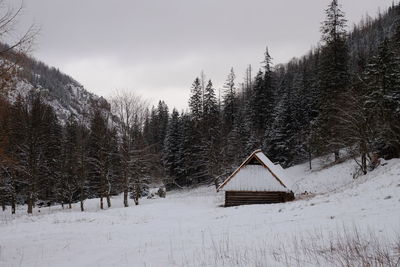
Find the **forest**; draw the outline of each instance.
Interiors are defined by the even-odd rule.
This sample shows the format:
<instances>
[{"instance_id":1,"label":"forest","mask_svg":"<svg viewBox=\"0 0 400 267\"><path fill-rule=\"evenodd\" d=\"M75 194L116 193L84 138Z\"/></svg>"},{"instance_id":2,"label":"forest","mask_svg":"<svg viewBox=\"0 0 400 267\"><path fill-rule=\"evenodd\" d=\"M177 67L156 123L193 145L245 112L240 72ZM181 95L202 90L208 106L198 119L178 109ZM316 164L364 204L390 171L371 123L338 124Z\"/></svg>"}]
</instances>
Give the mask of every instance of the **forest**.
<instances>
[{"instance_id":1,"label":"forest","mask_svg":"<svg viewBox=\"0 0 400 267\"><path fill-rule=\"evenodd\" d=\"M140 198L147 195L149 185L161 186L168 190L204 185L217 185L228 175L254 150L260 148L273 161L285 167L309 161L312 169L311 159L332 153L338 163L345 157L353 157L359 168L358 175L365 175L372 167L377 158L390 159L400 157L400 4L394 4L375 18L367 17L349 30L345 14L337 0L333 0L325 11L326 19L321 24L321 42L306 55L284 64L274 64L272 51L266 49L261 69L254 71L252 66L248 66L244 81L237 81L235 70L231 69L219 96L211 79L206 79L203 72L192 82L187 111L171 110L161 99L156 106L150 107L148 101L133 93L119 92L106 101L102 98L90 101L90 106L80 108L80 116L72 114L64 120L58 117L55 108L45 100L49 92L34 90L29 94L10 99L9 93L13 91L19 79L25 79L36 86L56 90L57 97L66 97L59 85L76 81L4 45L1 46L0 79L0 204L4 211L8 205L14 214L17 205L27 204L27 212L31 213L35 205L63 204L68 208L78 201L83 212L85 199L99 198L101 210L111 206L111 196L123 194L124 207L139 204Z\"/></svg>"}]
</instances>

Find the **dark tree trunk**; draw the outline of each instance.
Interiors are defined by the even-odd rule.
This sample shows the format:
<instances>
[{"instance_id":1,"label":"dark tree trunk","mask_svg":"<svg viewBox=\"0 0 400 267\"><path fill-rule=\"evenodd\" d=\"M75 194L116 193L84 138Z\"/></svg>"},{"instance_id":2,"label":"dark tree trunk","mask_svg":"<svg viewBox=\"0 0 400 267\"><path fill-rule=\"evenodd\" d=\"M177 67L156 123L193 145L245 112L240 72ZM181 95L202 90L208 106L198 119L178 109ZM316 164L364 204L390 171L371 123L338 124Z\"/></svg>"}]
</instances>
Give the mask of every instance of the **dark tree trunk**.
<instances>
[{"instance_id":1,"label":"dark tree trunk","mask_svg":"<svg viewBox=\"0 0 400 267\"><path fill-rule=\"evenodd\" d=\"M339 160L340 158L340 156L339 151L335 151L334 154L335 162Z\"/></svg>"},{"instance_id":2,"label":"dark tree trunk","mask_svg":"<svg viewBox=\"0 0 400 267\"><path fill-rule=\"evenodd\" d=\"M72 205L71 201L69 201L68 206L69 209L72 209Z\"/></svg>"},{"instance_id":3,"label":"dark tree trunk","mask_svg":"<svg viewBox=\"0 0 400 267\"><path fill-rule=\"evenodd\" d=\"M101 196L100 199L100 209L104 209L103 198L103 196Z\"/></svg>"},{"instance_id":4,"label":"dark tree trunk","mask_svg":"<svg viewBox=\"0 0 400 267\"><path fill-rule=\"evenodd\" d=\"M124 190L124 207L129 207L128 198L128 190Z\"/></svg>"},{"instance_id":5,"label":"dark tree trunk","mask_svg":"<svg viewBox=\"0 0 400 267\"><path fill-rule=\"evenodd\" d=\"M11 202L11 208L12 214L15 214L16 212L16 206L15 199L14 195L12 195Z\"/></svg>"},{"instance_id":6,"label":"dark tree trunk","mask_svg":"<svg viewBox=\"0 0 400 267\"><path fill-rule=\"evenodd\" d=\"M6 209L5 201L3 199L2 204L2 211L5 211Z\"/></svg>"},{"instance_id":7,"label":"dark tree trunk","mask_svg":"<svg viewBox=\"0 0 400 267\"><path fill-rule=\"evenodd\" d=\"M108 193L106 199L107 201L107 205L109 209L111 207L111 203L110 196Z\"/></svg>"},{"instance_id":8,"label":"dark tree trunk","mask_svg":"<svg viewBox=\"0 0 400 267\"><path fill-rule=\"evenodd\" d=\"M123 174L124 182L124 194L123 199L124 203L124 207L129 207L128 195L129 193L129 182L128 175L125 170Z\"/></svg>"},{"instance_id":9,"label":"dark tree trunk","mask_svg":"<svg viewBox=\"0 0 400 267\"><path fill-rule=\"evenodd\" d=\"M219 179L217 178L214 179L214 184L216 188L217 189L218 189L219 183Z\"/></svg>"},{"instance_id":10,"label":"dark tree trunk","mask_svg":"<svg viewBox=\"0 0 400 267\"><path fill-rule=\"evenodd\" d=\"M80 207L82 213L84 210L84 190L82 185L80 188Z\"/></svg>"},{"instance_id":11,"label":"dark tree trunk","mask_svg":"<svg viewBox=\"0 0 400 267\"><path fill-rule=\"evenodd\" d=\"M32 214L33 212L33 199L31 195L30 194L27 201L28 207L27 212L28 214Z\"/></svg>"},{"instance_id":12,"label":"dark tree trunk","mask_svg":"<svg viewBox=\"0 0 400 267\"><path fill-rule=\"evenodd\" d=\"M367 173L367 158L366 153L362 153L361 160L361 167L364 175L368 174Z\"/></svg>"},{"instance_id":13,"label":"dark tree trunk","mask_svg":"<svg viewBox=\"0 0 400 267\"><path fill-rule=\"evenodd\" d=\"M135 205L139 205L139 194L140 196L139 185L137 184L135 184L133 192L134 194L134 201Z\"/></svg>"},{"instance_id":14,"label":"dark tree trunk","mask_svg":"<svg viewBox=\"0 0 400 267\"><path fill-rule=\"evenodd\" d=\"M312 170L312 156L311 152L308 153L309 163L309 169Z\"/></svg>"}]
</instances>

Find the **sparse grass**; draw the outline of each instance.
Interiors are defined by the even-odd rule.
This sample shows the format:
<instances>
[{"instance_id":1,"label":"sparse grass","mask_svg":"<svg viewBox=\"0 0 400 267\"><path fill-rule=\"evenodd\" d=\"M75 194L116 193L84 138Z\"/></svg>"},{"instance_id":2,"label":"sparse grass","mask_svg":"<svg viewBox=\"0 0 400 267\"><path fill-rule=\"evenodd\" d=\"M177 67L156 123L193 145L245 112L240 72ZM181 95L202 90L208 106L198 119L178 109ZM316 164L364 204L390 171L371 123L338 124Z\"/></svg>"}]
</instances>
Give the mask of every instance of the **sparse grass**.
<instances>
[{"instance_id":1,"label":"sparse grass","mask_svg":"<svg viewBox=\"0 0 400 267\"><path fill-rule=\"evenodd\" d=\"M274 260L287 266L327 266L348 267L352 266L373 267L378 267L382 266L393 267L400 266L400 236L397 234L391 238L384 236L380 233L370 231L363 233L356 227L350 229L343 227L341 230L327 235L321 232L317 232L300 236L294 237L289 248L283 246L273 249Z\"/></svg>"},{"instance_id":2,"label":"sparse grass","mask_svg":"<svg viewBox=\"0 0 400 267\"><path fill-rule=\"evenodd\" d=\"M369 231L362 233L356 226L350 229L344 227L336 232L326 233L319 231L293 236L285 240L274 238L276 242L270 243L264 240L259 240L250 245L231 240L229 234L222 235L219 241L214 240L211 234L207 241L202 241L202 247L196 251L195 255L185 255L181 261L173 261L176 266L210 266L214 267L237 266L252 266L256 267L273 266L303 267L312 266L353 267L400 267L400 235L397 233L391 237L384 236L380 233Z\"/></svg>"}]
</instances>

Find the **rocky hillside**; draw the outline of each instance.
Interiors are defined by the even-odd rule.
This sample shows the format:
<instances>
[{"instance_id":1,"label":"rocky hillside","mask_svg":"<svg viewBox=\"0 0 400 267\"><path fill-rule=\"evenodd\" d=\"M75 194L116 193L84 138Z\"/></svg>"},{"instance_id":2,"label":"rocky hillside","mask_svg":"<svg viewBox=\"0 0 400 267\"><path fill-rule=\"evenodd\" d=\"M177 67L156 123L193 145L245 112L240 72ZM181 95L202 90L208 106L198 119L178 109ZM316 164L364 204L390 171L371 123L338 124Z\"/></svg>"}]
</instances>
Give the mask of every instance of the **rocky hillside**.
<instances>
[{"instance_id":1,"label":"rocky hillside","mask_svg":"<svg viewBox=\"0 0 400 267\"><path fill-rule=\"evenodd\" d=\"M79 121L87 113L93 105L98 105L106 110L110 110L110 106L105 99L87 91L82 85L71 77L63 73L56 68L47 66L45 63L38 61L34 58L23 55L22 63L18 63L18 75L13 77L15 78L13 89L8 92L11 101L15 100L19 95L26 96L33 92L40 92L46 102L54 108L61 122L65 122L71 114L75 115Z\"/></svg>"}]
</instances>

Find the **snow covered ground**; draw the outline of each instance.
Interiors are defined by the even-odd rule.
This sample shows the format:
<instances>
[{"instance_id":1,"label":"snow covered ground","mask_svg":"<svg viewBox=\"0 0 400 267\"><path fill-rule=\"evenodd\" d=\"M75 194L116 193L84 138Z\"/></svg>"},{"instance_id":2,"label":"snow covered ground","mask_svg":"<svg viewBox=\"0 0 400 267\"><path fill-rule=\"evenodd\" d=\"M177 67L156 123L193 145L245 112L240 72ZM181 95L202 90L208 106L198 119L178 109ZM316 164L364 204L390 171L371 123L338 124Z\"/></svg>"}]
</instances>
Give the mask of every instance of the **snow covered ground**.
<instances>
[{"instance_id":1,"label":"snow covered ground","mask_svg":"<svg viewBox=\"0 0 400 267\"><path fill-rule=\"evenodd\" d=\"M72 210L63 210L59 207L36 209L33 216L24 215L25 210L19 210L17 215L11 216L8 209L5 213L0 212L0 266L75 266L236 266L286 266L282 262L278 263L272 252L277 247L290 246L294 238L301 236L327 236L345 229L357 228L362 232L374 232L384 240L398 237L400 232L400 160L392 160L379 167L374 171L356 180L351 179L355 163L350 161L328 168L313 172L307 171L307 164L296 166L285 170L286 178L284 182L297 193L310 192L294 202L270 205L259 205L224 208L219 206L223 203L223 193L216 193L214 187L206 187L169 193L166 199L143 199L140 205L122 209L122 200L119 196L112 199L113 208L100 212L97 200L86 200L87 211L81 214L79 206L75 205ZM313 266L314 262L308 262L308 266Z\"/></svg>"}]
</instances>

